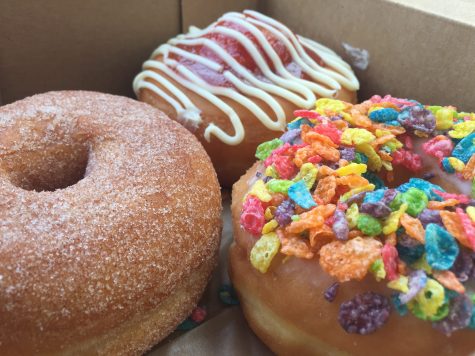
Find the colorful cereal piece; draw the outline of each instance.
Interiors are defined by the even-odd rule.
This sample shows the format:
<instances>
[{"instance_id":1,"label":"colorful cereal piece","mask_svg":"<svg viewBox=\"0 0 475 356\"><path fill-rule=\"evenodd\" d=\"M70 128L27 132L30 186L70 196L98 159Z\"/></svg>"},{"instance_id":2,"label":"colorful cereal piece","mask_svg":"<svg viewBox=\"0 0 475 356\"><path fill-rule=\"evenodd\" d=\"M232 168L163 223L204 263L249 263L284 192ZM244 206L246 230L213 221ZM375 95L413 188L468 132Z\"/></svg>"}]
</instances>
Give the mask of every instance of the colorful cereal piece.
<instances>
[{"instance_id":1,"label":"colorful cereal piece","mask_svg":"<svg viewBox=\"0 0 475 356\"><path fill-rule=\"evenodd\" d=\"M472 222L468 215L464 213L464 211L460 208L456 208L456 213L458 216L463 227L465 234L465 236L474 251L475 251L475 227Z\"/></svg>"},{"instance_id":2,"label":"colorful cereal piece","mask_svg":"<svg viewBox=\"0 0 475 356\"><path fill-rule=\"evenodd\" d=\"M319 262L322 267L327 273L336 278L341 282L345 282L351 280L362 280L366 275L371 265L376 259L380 258L380 253L382 245L380 242L372 238L367 238L357 237L346 242L334 241L323 246L320 251L320 257Z\"/></svg>"},{"instance_id":3,"label":"colorful cereal piece","mask_svg":"<svg viewBox=\"0 0 475 356\"><path fill-rule=\"evenodd\" d=\"M436 190L444 192L444 190L439 186L431 183L422 179L416 178L410 178L408 182L399 186L397 189L400 192L404 193L412 187L421 190L425 193L429 200L442 201L441 197L433 192Z\"/></svg>"},{"instance_id":4,"label":"colorful cereal piece","mask_svg":"<svg viewBox=\"0 0 475 356\"><path fill-rule=\"evenodd\" d=\"M463 284L459 281L453 272L448 270L444 271L437 271L437 270L433 272L433 277L442 285L446 288L454 291L461 294L465 293L465 288Z\"/></svg>"},{"instance_id":5,"label":"colorful cereal piece","mask_svg":"<svg viewBox=\"0 0 475 356\"><path fill-rule=\"evenodd\" d=\"M385 296L371 292L367 292L363 294L359 294L352 299L341 304L340 306L338 320L343 329L348 333L354 333L362 335L366 335L374 332L385 324L389 317L390 313L390 302Z\"/></svg>"},{"instance_id":6,"label":"colorful cereal piece","mask_svg":"<svg viewBox=\"0 0 475 356\"><path fill-rule=\"evenodd\" d=\"M346 216L344 212L338 209L336 209L334 215L333 214L334 219L332 227L332 229L337 239L341 241L344 241L348 239L349 229L348 220L347 222Z\"/></svg>"},{"instance_id":7,"label":"colorful cereal piece","mask_svg":"<svg viewBox=\"0 0 475 356\"><path fill-rule=\"evenodd\" d=\"M313 199L311 194L306 186L304 181L300 181L295 183L288 188L288 195L296 204L305 209L309 209L317 205Z\"/></svg>"},{"instance_id":8,"label":"colorful cereal piece","mask_svg":"<svg viewBox=\"0 0 475 356\"><path fill-rule=\"evenodd\" d=\"M381 224L378 219L377 219L370 215L366 214L359 214L357 221L357 228L362 231L365 235L370 236L376 236L382 233L382 228Z\"/></svg>"},{"instance_id":9,"label":"colorful cereal piece","mask_svg":"<svg viewBox=\"0 0 475 356\"><path fill-rule=\"evenodd\" d=\"M300 172L298 174L293 180L295 182L302 180L303 180L305 184L308 189L311 189L315 182L318 173L318 169L317 168L314 164L308 162L303 164L300 168Z\"/></svg>"},{"instance_id":10,"label":"colorful cereal piece","mask_svg":"<svg viewBox=\"0 0 475 356\"><path fill-rule=\"evenodd\" d=\"M472 133L464 138L457 144L452 152L452 156L457 158L466 164L469 160L475 153L475 146L474 142L475 138L475 133Z\"/></svg>"},{"instance_id":11,"label":"colorful cereal piece","mask_svg":"<svg viewBox=\"0 0 475 356\"><path fill-rule=\"evenodd\" d=\"M438 330L445 334L446 336L450 336L454 332L458 330L466 328L470 324L473 312L473 304L471 300L468 296L463 294L459 294L450 300L449 311L447 317L442 320L433 323L433 327Z\"/></svg>"},{"instance_id":12,"label":"colorful cereal piece","mask_svg":"<svg viewBox=\"0 0 475 356\"><path fill-rule=\"evenodd\" d=\"M269 157L273 150L283 145L284 143L283 141L277 138L276 137L275 139L262 143L257 147L255 156L260 160L264 160Z\"/></svg>"},{"instance_id":13,"label":"colorful cereal piece","mask_svg":"<svg viewBox=\"0 0 475 356\"><path fill-rule=\"evenodd\" d=\"M298 258L308 259L312 259L314 257L314 253L312 252L308 242L298 237L294 236L291 236L287 238L285 237L281 239L282 246L280 252L283 254L290 256L294 256Z\"/></svg>"},{"instance_id":14,"label":"colorful cereal piece","mask_svg":"<svg viewBox=\"0 0 475 356\"><path fill-rule=\"evenodd\" d=\"M341 143L348 145L358 145L368 143L370 143L376 139L373 133L365 129L357 128L349 128L344 130L341 137Z\"/></svg>"},{"instance_id":15,"label":"colorful cereal piece","mask_svg":"<svg viewBox=\"0 0 475 356\"><path fill-rule=\"evenodd\" d=\"M447 137L443 135L439 135L425 142L422 146L424 152L440 160L444 157L450 156L454 147L453 141Z\"/></svg>"},{"instance_id":16,"label":"colorful cereal piece","mask_svg":"<svg viewBox=\"0 0 475 356\"><path fill-rule=\"evenodd\" d=\"M255 244L250 253L250 259L252 266L258 270L262 273L266 273L274 257L278 253L280 246L280 240L276 233L272 232L261 236L261 237Z\"/></svg>"},{"instance_id":17,"label":"colorful cereal piece","mask_svg":"<svg viewBox=\"0 0 475 356\"><path fill-rule=\"evenodd\" d=\"M271 219L273 220L268 221L264 226L262 230L262 234L266 234L271 232L275 230L279 225L277 221L275 219Z\"/></svg>"},{"instance_id":18,"label":"colorful cereal piece","mask_svg":"<svg viewBox=\"0 0 475 356\"><path fill-rule=\"evenodd\" d=\"M294 184L294 182L290 180L272 179L266 183L267 190L273 193L280 193L287 194L289 187Z\"/></svg>"},{"instance_id":19,"label":"colorful cereal piece","mask_svg":"<svg viewBox=\"0 0 475 356\"><path fill-rule=\"evenodd\" d=\"M408 277L404 276L399 276L398 278L394 279L387 283L388 288L399 291L403 293L407 293L409 291L408 282Z\"/></svg>"},{"instance_id":20,"label":"colorful cereal piece","mask_svg":"<svg viewBox=\"0 0 475 356\"><path fill-rule=\"evenodd\" d=\"M464 138L470 134L475 131L475 121L465 121L454 125L452 130L448 132L449 136L453 138L460 139Z\"/></svg>"},{"instance_id":21,"label":"colorful cereal piece","mask_svg":"<svg viewBox=\"0 0 475 356\"><path fill-rule=\"evenodd\" d=\"M440 108L435 112L436 122L436 129L439 130L446 130L450 129L453 125L453 120L456 113L456 111L450 108Z\"/></svg>"},{"instance_id":22,"label":"colorful cereal piece","mask_svg":"<svg viewBox=\"0 0 475 356\"><path fill-rule=\"evenodd\" d=\"M291 158L287 156L278 156L274 158L274 160L273 165L279 177L283 179L289 179L293 177L296 173L298 169Z\"/></svg>"},{"instance_id":23,"label":"colorful cereal piece","mask_svg":"<svg viewBox=\"0 0 475 356\"><path fill-rule=\"evenodd\" d=\"M383 232L386 236L387 235L391 233L396 232L400 225L400 219L402 215L406 212L408 206L405 203L400 206L398 210L394 211L385 219L383 228Z\"/></svg>"},{"instance_id":24,"label":"colorful cereal piece","mask_svg":"<svg viewBox=\"0 0 475 356\"><path fill-rule=\"evenodd\" d=\"M280 226L284 226L291 223L295 210L295 206L293 202L290 200L284 200L276 209L274 215L275 219L279 224Z\"/></svg>"},{"instance_id":25,"label":"colorful cereal piece","mask_svg":"<svg viewBox=\"0 0 475 356\"><path fill-rule=\"evenodd\" d=\"M350 198L362 192L366 192L373 191L375 187L375 185L373 184L370 184L352 189L340 197L340 201L344 202L348 200Z\"/></svg>"},{"instance_id":26,"label":"colorful cereal piece","mask_svg":"<svg viewBox=\"0 0 475 356\"><path fill-rule=\"evenodd\" d=\"M428 224L426 230L425 238L426 258L428 263L433 269L442 270L446 270L452 267L459 253L459 248L453 236L446 230L440 226L435 224Z\"/></svg>"},{"instance_id":27,"label":"colorful cereal piece","mask_svg":"<svg viewBox=\"0 0 475 356\"><path fill-rule=\"evenodd\" d=\"M378 282L386 278L386 272L384 268L384 264L382 259L380 258L377 259L377 260L373 262L373 263L370 267L370 271Z\"/></svg>"},{"instance_id":28,"label":"colorful cereal piece","mask_svg":"<svg viewBox=\"0 0 475 356\"><path fill-rule=\"evenodd\" d=\"M380 157L371 145L367 143L362 143L364 144L360 144L356 145L356 147L357 151L365 154L368 158L368 168L371 170L379 172L381 170L382 166L382 161Z\"/></svg>"},{"instance_id":29,"label":"colorful cereal piece","mask_svg":"<svg viewBox=\"0 0 475 356\"><path fill-rule=\"evenodd\" d=\"M410 130L414 131L418 131L424 133L430 133L435 130L436 124L436 119L431 111L427 110L420 106L414 106L403 109L398 116L398 120L403 127Z\"/></svg>"},{"instance_id":30,"label":"colorful cereal piece","mask_svg":"<svg viewBox=\"0 0 475 356\"><path fill-rule=\"evenodd\" d=\"M315 199L319 199L322 204L327 204L331 202L336 193L337 184L336 179L333 175L324 177L318 181L317 186L314 192Z\"/></svg>"},{"instance_id":31,"label":"colorful cereal piece","mask_svg":"<svg viewBox=\"0 0 475 356\"><path fill-rule=\"evenodd\" d=\"M271 201L272 197L270 193L268 191L265 184L262 180L258 179L251 188L248 194L256 197L260 200L264 202L267 202Z\"/></svg>"},{"instance_id":32,"label":"colorful cereal piece","mask_svg":"<svg viewBox=\"0 0 475 356\"><path fill-rule=\"evenodd\" d=\"M262 203L259 199L253 196L248 196L244 204L240 219L240 223L243 228L247 231L253 235L259 236L265 223L264 210Z\"/></svg>"},{"instance_id":33,"label":"colorful cereal piece","mask_svg":"<svg viewBox=\"0 0 475 356\"><path fill-rule=\"evenodd\" d=\"M313 123L309 120L306 118L296 118L296 119L292 121L287 124L287 128L290 130L299 129L302 125L306 125L313 126Z\"/></svg>"},{"instance_id":34,"label":"colorful cereal piece","mask_svg":"<svg viewBox=\"0 0 475 356\"><path fill-rule=\"evenodd\" d=\"M388 280L392 281L398 278L398 273L397 269L398 263L398 252L396 248L392 245L387 242L382 249L381 254Z\"/></svg>"},{"instance_id":35,"label":"colorful cereal piece","mask_svg":"<svg viewBox=\"0 0 475 356\"><path fill-rule=\"evenodd\" d=\"M416 270L410 274L409 278L408 287L408 291L404 292L404 294L400 294L399 297L401 303L406 304L414 298L415 298L418 293L426 286L428 279L426 273L422 270Z\"/></svg>"},{"instance_id":36,"label":"colorful cereal piece","mask_svg":"<svg viewBox=\"0 0 475 356\"><path fill-rule=\"evenodd\" d=\"M354 203L347 209L346 214L346 220L347 218L349 228L351 229L355 227L356 227L359 215L358 206L356 203Z\"/></svg>"},{"instance_id":37,"label":"colorful cereal piece","mask_svg":"<svg viewBox=\"0 0 475 356\"><path fill-rule=\"evenodd\" d=\"M468 208L467 206L466 212L468 216L469 216L473 223L474 221L475 223L475 207L471 206L469 206Z\"/></svg>"},{"instance_id":38,"label":"colorful cereal piece","mask_svg":"<svg viewBox=\"0 0 475 356\"><path fill-rule=\"evenodd\" d=\"M406 213L401 216L401 217L400 221L402 226L405 230L408 235L416 240L422 244L424 244L425 240L425 231L423 226L420 220L412 217Z\"/></svg>"},{"instance_id":39,"label":"colorful cereal piece","mask_svg":"<svg viewBox=\"0 0 475 356\"><path fill-rule=\"evenodd\" d=\"M341 176L346 176L352 174L360 175L366 172L367 170L367 165L365 164L350 163L350 164L340 168L335 171L338 176L343 177Z\"/></svg>"},{"instance_id":40,"label":"colorful cereal piece","mask_svg":"<svg viewBox=\"0 0 475 356\"><path fill-rule=\"evenodd\" d=\"M408 303L408 307L415 316L424 320L440 320L448 314L448 308L444 311L439 309L446 303L445 294L443 286L436 281L429 278L424 288L417 294L415 298Z\"/></svg>"},{"instance_id":41,"label":"colorful cereal piece","mask_svg":"<svg viewBox=\"0 0 475 356\"><path fill-rule=\"evenodd\" d=\"M388 124L390 122L397 122L399 112L397 110L390 108L383 108L381 109L372 111L369 115L369 117L372 121L380 123L384 123Z\"/></svg>"}]
</instances>

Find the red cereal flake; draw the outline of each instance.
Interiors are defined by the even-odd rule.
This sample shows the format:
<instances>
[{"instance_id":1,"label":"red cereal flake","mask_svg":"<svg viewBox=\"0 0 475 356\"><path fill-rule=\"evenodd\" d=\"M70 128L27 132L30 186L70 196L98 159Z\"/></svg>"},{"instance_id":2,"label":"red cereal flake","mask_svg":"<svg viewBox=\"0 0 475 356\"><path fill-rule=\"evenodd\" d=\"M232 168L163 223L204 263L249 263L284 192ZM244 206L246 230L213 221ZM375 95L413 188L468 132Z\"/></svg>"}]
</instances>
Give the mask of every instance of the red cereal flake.
<instances>
[{"instance_id":1,"label":"red cereal flake","mask_svg":"<svg viewBox=\"0 0 475 356\"><path fill-rule=\"evenodd\" d=\"M420 171L422 167L422 161L421 157L417 154L403 149L399 149L393 153L393 159L392 163L395 165L400 165L414 172Z\"/></svg>"},{"instance_id":2,"label":"red cereal flake","mask_svg":"<svg viewBox=\"0 0 475 356\"><path fill-rule=\"evenodd\" d=\"M399 277L398 270L398 253L396 247L389 243L386 243L381 251L381 255L383 260L384 266L387 276L390 281L397 279Z\"/></svg>"},{"instance_id":3,"label":"red cereal flake","mask_svg":"<svg viewBox=\"0 0 475 356\"><path fill-rule=\"evenodd\" d=\"M441 160L445 157L450 156L453 150L454 146L452 140L443 135L438 135L423 144L423 148L424 152L428 154Z\"/></svg>"},{"instance_id":4,"label":"red cereal flake","mask_svg":"<svg viewBox=\"0 0 475 356\"><path fill-rule=\"evenodd\" d=\"M461 194L457 194L444 192L437 190L434 189L433 192L438 195L445 200L453 199L457 200L461 203L464 204L468 204L470 201L469 197L465 195Z\"/></svg>"},{"instance_id":5,"label":"red cereal flake","mask_svg":"<svg viewBox=\"0 0 475 356\"><path fill-rule=\"evenodd\" d=\"M342 132L336 127L334 125L330 123L331 124L323 124L316 126L313 130L318 133L327 137L334 143L338 145L340 144L341 136Z\"/></svg>"},{"instance_id":6,"label":"red cereal flake","mask_svg":"<svg viewBox=\"0 0 475 356\"><path fill-rule=\"evenodd\" d=\"M320 121L322 120L322 116L318 113L314 111L308 110L295 110L293 113L294 117L304 117L310 119L316 119Z\"/></svg>"},{"instance_id":7,"label":"red cereal flake","mask_svg":"<svg viewBox=\"0 0 475 356\"><path fill-rule=\"evenodd\" d=\"M356 237L345 242L335 241L329 243L323 246L320 250L320 257L319 261L321 266L327 273L336 278L341 282L345 282L351 280L362 280L366 275L371 265L376 259L380 258L382 244L377 240L373 238L368 238Z\"/></svg>"},{"instance_id":8,"label":"red cereal flake","mask_svg":"<svg viewBox=\"0 0 475 356\"><path fill-rule=\"evenodd\" d=\"M312 156L307 159L307 162L314 163L312 164L316 164L322 161L322 158L318 155L314 155L316 156Z\"/></svg>"},{"instance_id":9,"label":"red cereal flake","mask_svg":"<svg viewBox=\"0 0 475 356\"><path fill-rule=\"evenodd\" d=\"M469 216L460 208L456 208L456 213L458 216L463 227L465 234L466 238L470 244L472 249L475 251L475 228Z\"/></svg>"},{"instance_id":10,"label":"red cereal flake","mask_svg":"<svg viewBox=\"0 0 475 356\"><path fill-rule=\"evenodd\" d=\"M407 149L412 150L413 148L413 141L411 137L412 136L406 135L405 134L404 140L404 144Z\"/></svg>"},{"instance_id":11,"label":"red cereal flake","mask_svg":"<svg viewBox=\"0 0 475 356\"><path fill-rule=\"evenodd\" d=\"M253 196L248 196L243 206L240 221L241 226L250 233L255 236L260 236L265 222L264 212L264 208L261 201L257 198Z\"/></svg>"},{"instance_id":12,"label":"red cereal flake","mask_svg":"<svg viewBox=\"0 0 475 356\"><path fill-rule=\"evenodd\" d=\"M274 167L276 170L278 174L281 179L290 179L294 177L297 173L298 172L298 168L293 162L292 158L287 156L279 156L274 159Z\"/></svg>"}]
</instances>

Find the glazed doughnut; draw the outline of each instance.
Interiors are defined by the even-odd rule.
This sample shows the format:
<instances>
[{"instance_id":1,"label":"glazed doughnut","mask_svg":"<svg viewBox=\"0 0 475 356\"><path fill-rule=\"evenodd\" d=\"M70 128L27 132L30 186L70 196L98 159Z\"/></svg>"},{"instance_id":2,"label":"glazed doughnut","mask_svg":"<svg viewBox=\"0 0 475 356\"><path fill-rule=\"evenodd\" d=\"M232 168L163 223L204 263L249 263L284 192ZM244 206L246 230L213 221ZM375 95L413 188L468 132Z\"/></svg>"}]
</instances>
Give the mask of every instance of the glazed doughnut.
<instances>
[{"instance_id":1,"label":"glazed doughnut","mask_svg":"<svg viewBox=\"0 0 475 356\"><path fill-rule=\"evenodd\" d=\"M356 98L355 91L359 88L359 84L350 67L331 50L309 39L293 34L286 26L258 12L247 10L242 13L226 13L214 23L202 30L192 27L187 34L180 35L157 48L143 65L143 71L135 78L133 86L138 99L153 105L184 125L197 136L210 156L222 185L230 187L255 161L254 152L259 143L274 137L278 131L284 131L287 118L298 108L311 108L318 97L335 97L352 103Z\"/></svg>"},{"instance_id":2,"label":"glazed doughnut","mask_svg":"<svg viewBox=\"0 0 475 356\"><path fill-rule=\"evenodd\" d=\"M473 355L475 330L475 209L473 185L475 170L475 114L459 112L453 107L425 106L412 100L375 96L359 105L328 99L318 99L315 110L298 110L283 137L260 144L255 155L260 159L233 187L232 205L234 241L230 249L230 275L249 325L271 350L280 355L391 355Z\"/></svg>"},{"instance_id":3,"label":"glazed doughnut","mask_svg":"<svg viewBox=\"0 0 475 356\"><path fill-rule=\"evenodd\" d=\"M65 91L37 95L0 108L0 355L66 354L141 354L170 333L195 307L215 264L221 229L220 215L221 205L219 185L210 160L202 147L193 135L153 107L127 98L91 92Z\"/></svg>"}]
</instances>

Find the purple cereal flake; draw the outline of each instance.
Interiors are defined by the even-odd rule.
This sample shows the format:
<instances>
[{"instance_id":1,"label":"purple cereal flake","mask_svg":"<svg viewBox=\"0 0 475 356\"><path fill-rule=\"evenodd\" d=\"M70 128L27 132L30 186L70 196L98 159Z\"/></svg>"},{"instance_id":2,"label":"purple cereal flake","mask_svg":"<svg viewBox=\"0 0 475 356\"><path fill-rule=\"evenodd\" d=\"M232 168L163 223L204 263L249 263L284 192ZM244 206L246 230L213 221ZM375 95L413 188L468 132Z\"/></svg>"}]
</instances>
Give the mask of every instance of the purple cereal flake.
<instances>
[{"instance_id":1,"label":"purple cereal flake","mask_svg":"<svg viewBox=\"0 0 475 356\"><path fill-rule=\"evenodd\" d=\"M355 149L350 147L344 147L339 149L340 153L340 158L349 161L353 161L355 158Z\"/></svg>"},{"instance_id":2,"label":"purple cereal flake","mask_svg":"<svg viewBox=\"0 0 475 356\"><path fill-rule=\"evenodd\" d=\"M337 209L334 214L334 222L332 228L333 231L337 239L341 241L345 241L348 240L349 228L345 213L341 210Z\"/></svg>"},{"instance_id":3,"label":"purple cereal flake","mask_svg":"<svg viewBox=\"0 0 475 356\"><path fill-rule=\"evenodd\" d=\"M294 203L290 200L284 200L277 208L274 214L274 219L278 222L280 226L284 226L288 224L292 221L291 218L294 215L295 207Z\"/></svg>"},{"instance_id":4,"label":"purple cereal flake","mask_svg":"<svg viewBox=\"0 0 475 356\"><path fill-rule=\"evenodd\" d=\"M352 205L350 204L361 202L365 197L367 192L361 192L352 196L346 201L347 205Z\"/></svg>"},{"instance_id":5,"label":"purple cereal flake","mask_svg":"<svg viewBox=\"0 0 475 356\"><path fill-rule=\"evenodd\" d=\"M402 234L398 236L397 241L398 244L404 247L410 248L414 248L421 245L419 242L405 233L402 233Z\"/></svg>"},{"instance_id":6,"label":"purple cereal flake","mask_svg":"<svg viewBox=\"0 0 475 356\"><path fill-rule=\"evenodd\" d=\"M343 329L349 333L355 333L363 335L370 334L383 326L387 322L391 309L389 300L385 296L372 292L367 292L362 294L357 295L352 299L341 304L340 306L338 320Z\"/></svg>"},{"instance_id":7,"label":"purple cereal flake","mask_svg":"<svg viewBox=\"0 0 475 356\"><path fill-rule=\"evenodd\" d=\"M435 130L436 122L435 118L431 111L427 110L420 106L414 106L403 109L398 116L398 120L404 128L411 130L415 130L420 131L426 133L430 133Z\"/></svg>"},{"instance_id":8,"label":"purple cereal flake","mask_svg":"<svg viewBox=\"0 0 475 356\"><path fill-rule=\"evenodd\" d=\"M339 288L340 284L338 282L334 282L330 287L328 287L324 293L324 297L326 301L330 302L330 303L334 301L337 295Z\"/></svg>"},{"instance_id":9,"label":"purple cereal flake","mask_svg":"<svg viewBox=\"0 0 475 356\"><path fill-rule=\"evenodd\" d=\"M474 276L475 272L474 264L475 264L474 258L474 254L466 251L465 249L461 249L458 256L453 265L450 269L455 275L459 281L463 283L467 281Z\"/></svg>"},{"instance_id":10,"label":"purple cereal flake","mask_svg":"<svg viewBox=\"0 0 475 356\"><path fill-rule=\"evenodd\" d=\"M425 286L427 282L427 276L423 270L416 270L409 275L409 291L406 293L402 293L399 295L399 299L402 304L406 304L414 298Z\"/></svg>"},{"instance_id":11,"label":"purple cereal flake","mask_svg":"<svg viewBox=\"0 0 475 356\"><path fill-rule=\"evenodd\" d=\"M466 328L469 324L472 316L473 310L473 305L471 299L465 294L459 294L450 300L449 312L448 316L443 319L432 324L434 328L449 336L454 332L461 329Z\"/></svg>"},{"instance_id":12,"label":"purple cereal flake","mask_svg":"<svg viewBox=\"0 0 475 356\"><path fill-rule=\"evenodd\" d=\"M293 129L285 132L279 139L285 143L289 143L293 145L296 144L301 144L302 142L300 137L301 135L301 129Z\"/></svg>"},{"instance_id":13,"label":"purple cereal flake","mask_svg":"<svg viewBox=\"0 0 475 356\"><path fill-rule=\"evenodd\" d=\"M418 219L422 222L424 229L428 224L432 223L437 224L442 226L443 225L439 210L424 209L418 216Z\"/></svg>"},{"instance_id":14,"label":"purple cereal flake","mask_svg":"<svg viewBox=\"0 0 475 356\"><path fill-rule=\"evenodd\" d=\"M389 205L395 198L399 192L395 189L387 189L384 193L383 197L381 200L381 202L387 205Z\"/></svg>"},{"instance_id":15,"label":"purple cereal flake","mask_svg":"<svg viewBox=\"0 0 475 356\"><path fill-rule=\"evenodd\" d=\"M377 201L379 202L371 202L363 203L360 208L360 212L365 213L377 218L382 218L388 216L391 212L392 210L385 204L381 201Z\"/></svg>"}]
</instances>

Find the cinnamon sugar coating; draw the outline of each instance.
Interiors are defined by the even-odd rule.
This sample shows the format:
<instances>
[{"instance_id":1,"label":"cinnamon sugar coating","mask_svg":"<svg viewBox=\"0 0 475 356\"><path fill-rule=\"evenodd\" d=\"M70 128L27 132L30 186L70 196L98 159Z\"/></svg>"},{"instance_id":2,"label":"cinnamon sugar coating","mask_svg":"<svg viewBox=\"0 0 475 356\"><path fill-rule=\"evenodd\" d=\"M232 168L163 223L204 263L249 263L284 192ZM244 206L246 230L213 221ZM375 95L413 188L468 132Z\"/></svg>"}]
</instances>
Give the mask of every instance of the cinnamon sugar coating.
<instances>
[{"instance_id":1,"label":"cinnamon sugar coating","mask_svg":"<svg viewBox=\"0 0 475 356\"><path fill-rule=\"evenodd\" d=\"M151 106L125 98L92 92L66 91L37 95L0 108L0 354L26 354L63 351L115 330L128 321L138 319L159 308L165 299L172 297L176 286L185 284L194 270L210 271L215 261L221 230L221 203L219 185L210 161L202 147L192 134ZM135 340L138 345L127 345L122 352L142 351L165 336L193 307L197 301L195 296L183 304L173 306L174 316L163 311L163 317L171 321L161 330L152 330L154 341ZM206 277L195 288L204 288ZM100 352L100 347L88 351Z\"/></svg>"}]
</instances>

